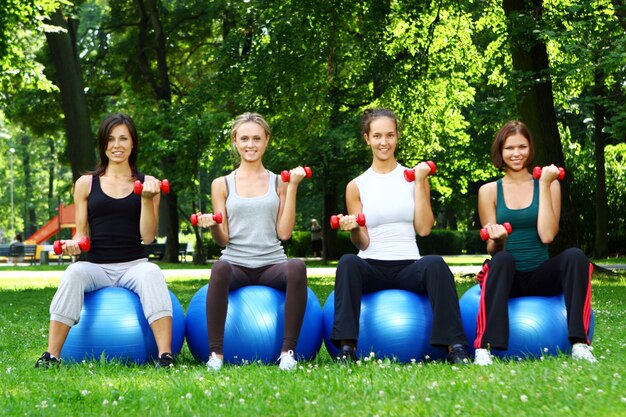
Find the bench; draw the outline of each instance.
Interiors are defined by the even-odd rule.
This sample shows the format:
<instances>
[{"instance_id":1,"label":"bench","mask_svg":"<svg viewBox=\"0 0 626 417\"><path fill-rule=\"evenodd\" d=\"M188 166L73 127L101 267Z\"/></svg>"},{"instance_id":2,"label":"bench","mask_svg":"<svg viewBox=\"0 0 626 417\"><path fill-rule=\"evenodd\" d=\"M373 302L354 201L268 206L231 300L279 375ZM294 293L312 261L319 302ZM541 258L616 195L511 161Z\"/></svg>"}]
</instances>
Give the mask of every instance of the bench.
<instances>
[{"instance_id":1,"label":"bench","mask_svg":"<svg viewBox=\"0 0 626 417\"><path fill-rule=\"evenodd\" d=\"M147 254L149 259L154 260L162 260L165 253L166 243L153 243L148 245L144 245ZM188 251L188 243L178 243L178 252L179 258L181 262L186 262L186 257L188 253L194 253Z\"/></svg>"},{"instance_id":2,"label":"bench","mask_svg":"<svg viewBox=\"0 0 626 417\"><path fill-rule=\"evenodd\" d=\"M12 245L14 246L8 245L0 245L0 258L4 258L8 262L10 258L17 258L23 260L28 260L32 265L35 261L36 252L37 248L37 245Z\"/></svg>"}]
</instances>

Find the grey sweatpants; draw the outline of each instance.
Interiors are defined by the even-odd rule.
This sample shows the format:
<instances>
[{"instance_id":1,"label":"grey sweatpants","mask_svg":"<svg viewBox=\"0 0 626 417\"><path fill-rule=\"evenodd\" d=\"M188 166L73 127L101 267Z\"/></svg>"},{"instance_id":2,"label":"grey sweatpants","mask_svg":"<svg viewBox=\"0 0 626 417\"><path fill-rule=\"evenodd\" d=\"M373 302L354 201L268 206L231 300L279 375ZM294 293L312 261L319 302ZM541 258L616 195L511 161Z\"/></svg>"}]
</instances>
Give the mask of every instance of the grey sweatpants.
<instances>
[{"instance_id":1,"label":"grey sweatpants","mask_svg":"<svg viewBox=\"0 0 626 417\"><path fill-rule=\"evenodd\" d=\"M63 323L71 327L78 323L84 300L84 293L93 291L106 287L120 287L128 289L136 293L139 297L145 317L150 324L163 317L172 317L172 303L164 277L158 266L149 262L145 258L128 262L108 264L99 264L81 261L70 265L62 276L61 281L51 303L50 310L51 320Z\"/></svg>"}]
</instances>

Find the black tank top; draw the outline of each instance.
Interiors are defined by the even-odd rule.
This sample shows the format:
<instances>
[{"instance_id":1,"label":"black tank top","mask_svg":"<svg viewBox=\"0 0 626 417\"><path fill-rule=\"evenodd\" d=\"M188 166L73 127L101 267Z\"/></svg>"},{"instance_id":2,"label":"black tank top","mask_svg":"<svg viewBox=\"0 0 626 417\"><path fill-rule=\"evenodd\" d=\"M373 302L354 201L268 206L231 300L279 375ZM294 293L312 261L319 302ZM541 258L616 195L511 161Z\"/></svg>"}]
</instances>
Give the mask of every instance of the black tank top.
<instances>
[{"instance_id":1,"label":"black tank top","mask_svg":"<svg viewBox=\"0 0 626 417\"><path fill-rule=\"evenodd\" d=\"M99 177L93 175L91 188L88 198L88 221L90 230L91 248L87 255L87 260L94 263L113 263L126 262L147 257L141 238L140 231L141 197L131 192L128 196L117 199L110 197L102 191ZM138 179L143 182L145 177L143 174L139 174Z\"/></svg>"}]
</instances>

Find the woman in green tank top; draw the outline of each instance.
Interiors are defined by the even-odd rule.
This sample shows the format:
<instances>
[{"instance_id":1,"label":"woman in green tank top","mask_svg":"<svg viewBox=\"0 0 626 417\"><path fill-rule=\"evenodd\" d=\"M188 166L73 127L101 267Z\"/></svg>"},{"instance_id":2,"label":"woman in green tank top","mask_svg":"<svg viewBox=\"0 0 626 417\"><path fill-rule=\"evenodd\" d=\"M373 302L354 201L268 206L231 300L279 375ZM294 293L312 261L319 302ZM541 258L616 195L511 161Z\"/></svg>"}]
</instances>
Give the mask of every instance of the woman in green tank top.
<instances>
[{"instance_id":1,"label":"woman in green tank top","mask_svg":"<svg viewBox=\"0 0 626 417\"><path fill-rule=\"evenodd\" d=\"M558 178L561 170L553 165L543 167L539 178L534 179L528 169L534 158L534 150L531 133L524 123L517 121L510 121L499 130L492 145L491 152L491 162L505 174L502 178L484 185L479 190L479 213L482 225L488 233L487 250L492 257L484 266L479 278L482 288L477 323L475 364L488 366L493 362L488 349L507 349L509 332L508 311L508 298L532 295L555 295L564 293L568 319L568 336L571 343L573 358L596 362L595 358L591 352L588 335L591 309L591 271L587 257L579 248L570 248L550 259L546 245L552 242L558 233L561 205L561 193ZM510 235L502 224L509 222L513 231Z\"/></svg>"}]
</instances>

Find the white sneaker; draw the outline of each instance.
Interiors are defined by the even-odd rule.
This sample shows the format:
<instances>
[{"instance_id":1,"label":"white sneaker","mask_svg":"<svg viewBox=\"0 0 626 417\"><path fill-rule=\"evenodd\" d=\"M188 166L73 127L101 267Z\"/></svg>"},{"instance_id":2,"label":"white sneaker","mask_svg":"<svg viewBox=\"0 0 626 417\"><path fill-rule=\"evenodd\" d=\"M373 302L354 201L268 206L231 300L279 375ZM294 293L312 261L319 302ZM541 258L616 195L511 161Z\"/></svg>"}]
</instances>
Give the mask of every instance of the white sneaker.
<instances>
[{"instance_id":1,"label":"white sneaker","mask_svg":"<svg viewBox=\"0 0 626 417\"><path fill-rule=\"evenodd\" d=\"M488 350L483 348L475 349L475 353L474 364L481 366L488 366L493 364L493 361L491 356Z\"/></svg>"},{"instance_id":2,"label":"white sneaker","mask_svg":"<svg viewBox=\"0 0 626 417\"><path fill-rule=\"evenodd\" d=\"M297 364L297 362L294 357L294 353L292 349L287 352L282 354L281 355L278 360L279 360L279 369L289 371L295 368Z\"/></svg>"},{"instance_id":3,"label":"white sneaker","mask_svg":"<svg viewBox=\"0 0 626 417\"><path fill-rule=\"evenodd\" d=\"M572 346L571 355L574 360L585 360L589 362L593 363L597 362L597 360L592 353L593 348L587 344L581 343L576 343Z\"/></svg>"},{"instance_id":4,"label":"white sneaker","mask_svg":"<svg viewBox=\"0 0 626 417\"><path fill-rule=\"evenodd\" d=\"M221 368L223 364L223 360L217 357L216 353L212 352L211 356L207 363L207 367L208 371L219 371Z\"/></svg>"}]
</instances>

